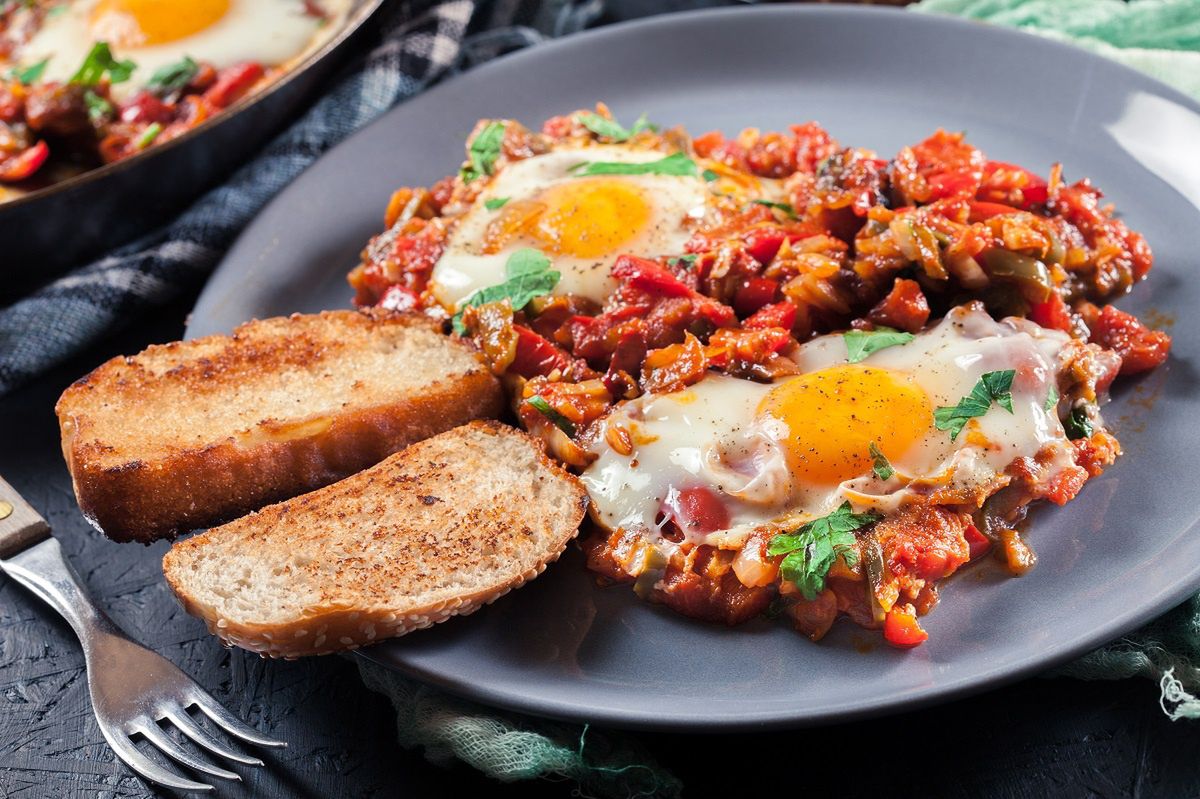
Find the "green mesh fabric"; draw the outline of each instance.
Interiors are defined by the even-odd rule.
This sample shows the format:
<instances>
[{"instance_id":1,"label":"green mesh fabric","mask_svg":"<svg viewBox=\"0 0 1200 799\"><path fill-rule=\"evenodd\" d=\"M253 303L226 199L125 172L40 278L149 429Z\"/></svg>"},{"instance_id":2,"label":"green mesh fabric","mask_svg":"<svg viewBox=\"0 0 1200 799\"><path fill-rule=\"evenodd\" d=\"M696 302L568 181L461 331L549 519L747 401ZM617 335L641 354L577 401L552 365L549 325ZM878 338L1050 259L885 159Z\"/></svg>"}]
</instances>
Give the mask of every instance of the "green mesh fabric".
<instances>
[{"instance_id":1,"label":"green mesh fabric","mask_svg":"<svg viewBox=\"0 0 1200 799\"><path fill-rule=\"evenodd\" d=\"M1018 28L1062 41L1070 42L1144 72L1194 97L1200 98L1200 0L1007 0L924 0L910 8L916 11L954 15Z\"/></svg>"},{"instance_id":2,"label":"green mesh fabric","mask_svg":"<svg viewBox=\"0 0 1200 799\"><path fill-rule=\"evenodd\" d=\"M359 659L359 667L367 687L389 696L396 709L399 743L407 749L421 748L431 762L446 765L458 760L504 783L533 778L573 780L583 796L622 799L679 797L681 782L659 765L632 737L508 713L465 701ZM919 12L945 13L1015 27L1079 45L1143 71L1200 99L1200 0L974 0L925 0L912 8ZM1200 717L1200 605L1200 595L1139 630L1046 675L1091 680L1143 677L1159 681L1163 711L1173 719Z\"/></svg>"},{"instance_id":3,"label":"green mesh fabric","mask_svg":"<svg viewBox=\"0 0 1200 799\"><path fill-rule=\"evenodd\" d=\"M586 725L564 724L491 709L447 694L359 658L358 665L366 686L389 697L396 709L399 744L405 748L423 748L425 757L436 764L448 765L457 759L499 781L510 782L534 778L569 779L577 784L582 795L618 799L672 799L681 795L682 783L656 763L653 757L630 736L602 734Z\"/></svg>"}]
</instances>

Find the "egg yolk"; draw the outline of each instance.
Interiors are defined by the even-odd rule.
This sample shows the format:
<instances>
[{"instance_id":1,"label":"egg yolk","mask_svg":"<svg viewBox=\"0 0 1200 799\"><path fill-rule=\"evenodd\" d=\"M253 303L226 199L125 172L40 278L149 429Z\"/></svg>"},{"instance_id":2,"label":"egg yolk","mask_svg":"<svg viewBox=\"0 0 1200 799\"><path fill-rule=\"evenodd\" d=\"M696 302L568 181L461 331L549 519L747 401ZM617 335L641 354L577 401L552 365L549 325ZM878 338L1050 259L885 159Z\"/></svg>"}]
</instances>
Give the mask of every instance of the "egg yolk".
<instances>
[{"instance_id":1,"label":"egg yolk","mask_svg":"<svg viewBox=\"0 0 1200 799\"><path fill-rule=\"evenodd\" d=\"M90 28L93 37L124 48L170 43L201 32L216 23L229 11L232 0L190 0L183 2L176 0L100 0L92 11Z\"/></svg>"},{"instance_id":2,"label":"egg yolk","mask_svg":"<svg viewBox=\"0 0 1200 799\"><path fill-rule=\"evenodd\" d=\"M539 195L538 202L544 207L529 232L543 245L542 249L554 254L591 258L601 257L612 253L646 226L651 216L651 206L639 188L626 182L605 178L583 178L550 187Z\"/></svg>"},{"instance_id":3,"label":"egg yolk","mask_svg":"<svg viewBox=\"0 0 1200 799\"><path fill-rule=\"evenodd\" d=\"M872 442L891 460L900 458L932 424L932 407L927 394L906 374L860 365L844 365L825 369L788 380L770 391L759 405L758 414L783 423L788 433L781 441L790 469L797 480L807 484L834 485L870 472L873 461L869 447Z\"/></svg>"}]
</instances>

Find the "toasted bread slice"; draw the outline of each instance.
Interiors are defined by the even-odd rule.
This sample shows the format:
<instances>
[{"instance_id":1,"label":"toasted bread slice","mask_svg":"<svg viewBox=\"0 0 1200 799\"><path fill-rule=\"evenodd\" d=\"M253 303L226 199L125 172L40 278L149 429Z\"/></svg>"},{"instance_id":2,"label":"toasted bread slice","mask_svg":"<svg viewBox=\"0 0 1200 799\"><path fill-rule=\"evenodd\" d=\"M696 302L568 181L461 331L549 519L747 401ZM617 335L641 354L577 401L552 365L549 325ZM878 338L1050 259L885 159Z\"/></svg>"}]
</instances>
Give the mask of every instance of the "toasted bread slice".
<instances>
[{"instance_id":1,"label":"toasted bread slice","mask_svg":"<svg viewBox=\"0 0 1200 799\"><path fill-rule=\"evenodd\" d=\"M424 317L386 312L334 311L256 321L240 326L233 334L153 346L136 356L112 359L69 387L57 403L64 452L81 509L94 526L116 540L149 541L225 521L268 504L323 486L374 464L411 443L481 417L496 417L504 407L500 384L466 343L443 335L436 324Z\"/></svg>"},{"instance_id":2,"label":"toasted bread slice","mask_svg":"<svg viewBox=\"0 0 1200 799\"><path fill-rule=\"evenodd\" d=\"M330 486L272 506L174 545L163 560L166 579L189 613L205 619L210 631L230 643L273 657L291 657L350 649L469 613L535 577L562 552L583 519L588 497L578 480L548 459L536 438L500 423L477 421L415 444L373 467Z\"/></svg>"}]
</instances>

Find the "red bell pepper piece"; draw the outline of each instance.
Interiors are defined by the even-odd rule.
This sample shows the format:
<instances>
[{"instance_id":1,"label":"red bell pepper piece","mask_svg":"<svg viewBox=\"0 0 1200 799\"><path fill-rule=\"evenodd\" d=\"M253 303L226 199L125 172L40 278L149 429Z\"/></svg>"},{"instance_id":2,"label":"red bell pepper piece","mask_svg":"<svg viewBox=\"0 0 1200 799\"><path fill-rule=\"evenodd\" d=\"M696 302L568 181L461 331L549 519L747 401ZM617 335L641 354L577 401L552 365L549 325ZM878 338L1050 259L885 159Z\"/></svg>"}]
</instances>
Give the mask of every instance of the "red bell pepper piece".
<instances>
[{"instance_id":1,"label":"red bell pepper piece","mask_svg":"<svg viewBox=\"0 0 1200 799\"><path fill-rule=\"evenodd\" d=\"M769 278L755 277L749 279L746 284L737 291L734 301L735 310L742 316L747 316L770 304L775 301L779 286L777 281Z\"/></svg>"},{"instance_id":2,"label":"red bell pepper piece","mask_svg":"<svg viewBox=\"0 0 1200 799\"><path fill-rule=\"evenodd\" d=\"M892 608L888 613L884 623L884 638L892 645L903 648L909 648L919 645L928 639L928 633L921 628L914 612L898 606Z\"/></svg>"},{"instance_id":3,"label":"red bell pepper piece","mask_svg":"<svg viewBox=\"0 0 1200 799\"><path fill-rule=\"evenodd\" d=\"M16 155L0 161L0 182L9 183L24 180L32 176L46 161L50 153L49 147L45 141L40 140Z\"/></svg>"},{"instance_id":4,"label":"red bell pepper piece","mask_svg":"<svg viewBox=\"0 0 1200 799\"><path fill-rule=\"evenodd\" d=\"M797 311L796 306L788 301L781 302L764 306L743 321L743 328L748 329L780 328L790 331L795 323Z\"/></svg>"},{"instance_id":5,"label":"red bell pepper piece","mask_svg":"<svg viewBox=\"0 0 1200 799\"><path fill-rule=\"evenodd\" d=\"M256 62L244 62L221 71L216 81L204 94L204 99L215 108L225 108L236 102L250 92L251 88L266 74L263 66Z\"/></svg>"},{"instance_id":6,"label":"red bell pepper piece","mask_svg":"<svg viewBox=\"0 0 1200 799\"><path fill-rule=\"evenodd\" d=\"M546 339L527 327L514 324L513 329L517 336L516 352L513 361L508 370L526 378L548 374L556 369L567 369L570 365L570 358L565 352Z\"/></svg>"},{"instance_id":7,"label":"red bell pepper piece","mask_svg":"<svg viewBox=\"0 0 1200 799\"><path fill-rule=\"evenodd\" d=\"M1049 299L1044 302L1031 304L1028 317L1039 325L1045 328L1066 331L1070 331L1072 324L1072 318L1070 309L1060 295L1056 293L1052 293Z\"/></svg>"},{"instance_id":8,"label":"red bell pepper piece","mask_svg":"<svg viewBox=\"0 0 1200 799\"><path fill-rule=\"evenodd\" d=\"M991 547L991 541L985 536L973 524L969 524L964 531L964 536L969 546L969 558L973 560L987 553Z\"/></svg>"}]
</instances>

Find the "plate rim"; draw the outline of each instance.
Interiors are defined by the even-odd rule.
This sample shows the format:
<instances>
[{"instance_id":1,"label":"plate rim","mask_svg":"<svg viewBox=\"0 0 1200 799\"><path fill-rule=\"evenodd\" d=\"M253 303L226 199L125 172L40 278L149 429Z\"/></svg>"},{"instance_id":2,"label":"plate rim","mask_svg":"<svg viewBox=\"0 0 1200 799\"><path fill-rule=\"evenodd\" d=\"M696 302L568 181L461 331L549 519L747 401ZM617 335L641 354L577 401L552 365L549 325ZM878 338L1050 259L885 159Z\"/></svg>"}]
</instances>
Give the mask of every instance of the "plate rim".
<instances>
[{"instance_id":1,"label":"plate rim","mask_svg":"<svg viewBox=\"0 0 1200 799\"><path fill-rule=\"evenodd\" d=\"M737 713L737 718L723 715L674 715L664 719L662 712L638 713L542 698L534 693L498 689L382 657L375 648L354 651L359 659L419 680L460 697L504 710L566 721L599 723L616 729L703 733L791 729L851 721L923 708L991 690L1055 668L1086 653L1163 614L1200 590L1200 566L1198 562L1168 589L1157 591L1146 601L1074 637L1069 645L1053 648L1052 654L1029 657L1018 665L998 666L947 682L942 680L880 701L832 706L814 711L779 710ZM949 33L1002 38L1126 74L1127 79L1171 100L1200 117L1200 103L1179 90L1137 70L1074 45L1021 30L963 18L878 6L758 6L701 9L663 14L611 24L509 54L443 81L378 117L322 156L354 147L356 140L375 125L385 125L394 113L420 113L421 106L450 86L460 86L463 82L488 81L493 71L511 68L581 44L599 42L627 35L631 30L653 33L676 23L749 16L810 17L817 25L821 19L890 16L894 23L947 29ZM210 279L188 318L188 337L193 329L193 318L202 313L214 281ZM234 242L212 275L217 275L254 227L253 221ZM281 201L291 185L274 198L262 211ZM1200 526L1198 521L1182 533L1194 533Z\"/></svg>"}]
</instances>

